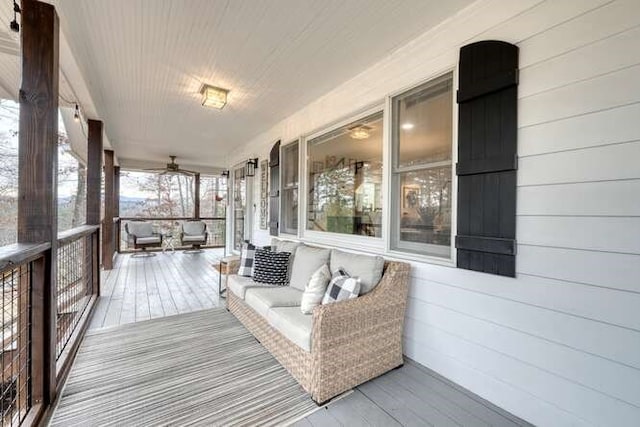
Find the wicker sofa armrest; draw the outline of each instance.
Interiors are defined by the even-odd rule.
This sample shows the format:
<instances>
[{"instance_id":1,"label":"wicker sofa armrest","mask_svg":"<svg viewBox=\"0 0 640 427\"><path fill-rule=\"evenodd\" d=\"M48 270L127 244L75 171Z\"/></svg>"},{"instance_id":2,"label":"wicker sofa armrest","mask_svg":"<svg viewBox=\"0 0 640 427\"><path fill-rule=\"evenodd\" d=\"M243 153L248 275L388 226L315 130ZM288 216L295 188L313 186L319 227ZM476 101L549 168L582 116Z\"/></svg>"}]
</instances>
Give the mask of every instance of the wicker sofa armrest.
<instances>
[{"instance_id":1,"label":"wicker sofa armrest","mask_svg":"<svg viewBox=\"0 0 640 427\"><path fill-rule=\"evenodd\" d=\"M366 381L402 364L402 336L409 283L410 264L395 262L388 262L383 276L379 284L368 294L351 300L315 307L313 312L312 349L316 366L313 380L314 400L323 401Z\"/></svg>"},{"instance_id":2,"label":"wicker sofa armrest","mask_svg":"<svg viewBox=\"0 0 640 427\"><path fill-rule=\"evenodd\" d=\"M321 347L327 343L341 337L346 337L356 335L366 335L366 332L379 326L390 322L404 319L409 281L409 264L398 262L388 262L383 277L377 286L369 294L353 299L315 307L313 313L313 340ZM384 313L395 314L392 318L385 317Z\"/></svg>"}]
</instances>

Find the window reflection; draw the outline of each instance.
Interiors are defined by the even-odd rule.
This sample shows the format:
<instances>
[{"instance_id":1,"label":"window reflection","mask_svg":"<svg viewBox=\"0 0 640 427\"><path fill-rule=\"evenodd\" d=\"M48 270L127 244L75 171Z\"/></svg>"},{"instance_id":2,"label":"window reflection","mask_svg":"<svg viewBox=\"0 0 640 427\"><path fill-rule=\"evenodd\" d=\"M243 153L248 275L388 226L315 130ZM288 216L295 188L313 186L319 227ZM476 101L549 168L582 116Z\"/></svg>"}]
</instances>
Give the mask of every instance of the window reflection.
<instances>
[{"instance_id":1,"label":"window reflection","mask_svg":"<svg viewBox=\"0 0 640 427\"><path fill-rule=\"evenodd\" d=\"M309 192L307 222L307 229L312 230L346 234L381 237L382 205L382 113L380 112L311 140L308 146L308 186Z\"/></svg>"},{"instance_id":2,"label":"window reflection","mask_svg":"<svg viewBox=\"0 0 640 427\"><path fill-rule=\"evenodd\" d=\"M397 194L394 199L395 211L392 246L396 249L445 257L450 257L451 236L452 158L453 82L451 73L397 96L393 100L393 150L394 156L393 187Z\"/></svg>"}]
</instances>

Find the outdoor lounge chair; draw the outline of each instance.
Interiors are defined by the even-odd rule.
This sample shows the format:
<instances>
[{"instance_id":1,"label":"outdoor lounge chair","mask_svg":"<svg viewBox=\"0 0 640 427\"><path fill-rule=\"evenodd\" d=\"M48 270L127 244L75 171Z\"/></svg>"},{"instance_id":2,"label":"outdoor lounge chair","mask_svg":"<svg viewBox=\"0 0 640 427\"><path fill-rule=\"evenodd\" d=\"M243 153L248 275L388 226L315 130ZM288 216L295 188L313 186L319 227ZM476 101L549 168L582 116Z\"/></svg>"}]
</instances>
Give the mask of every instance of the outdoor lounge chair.
<instances>
[{"instance_id":1,"label":"outdoor lounge chair","mask_svg":"<svg viewBox=\"0 0 640 427\"><path fill-rule=\"evenodd\" d=\"M155 254L147 252L146 249L150 247L161 247L162 243L162 234L154 233L152 225L150 222L139 220L141 221L131 221L125 224L125 229L128 235L132 238L134 249L140 249L141 252L132 256L155 256Z\"/></svg>"},{"instance_id":2,"label":"outdoor lounge chair","mask_svg":"<svg viewBox=\"0 0 640 427\"><path fill-rule=\"evenodd\" d=\"M206 223L199 220L192 220L186 221L182 224L182 231L180 235L181 246L191 246L191 249L184 251L193 253L201 251L201 246L206 244L208 235Z\"/></svg>"}]
</instances>

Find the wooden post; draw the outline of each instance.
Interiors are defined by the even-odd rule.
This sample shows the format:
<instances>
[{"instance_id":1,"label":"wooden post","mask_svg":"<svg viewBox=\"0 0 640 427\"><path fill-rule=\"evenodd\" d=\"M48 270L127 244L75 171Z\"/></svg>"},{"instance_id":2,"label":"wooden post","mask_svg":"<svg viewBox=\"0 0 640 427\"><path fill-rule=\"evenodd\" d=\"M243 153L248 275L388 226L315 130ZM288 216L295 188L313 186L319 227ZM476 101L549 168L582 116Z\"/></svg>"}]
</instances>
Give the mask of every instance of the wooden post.
<instances>
[{"instance_id":1,"label":"wooden post","mask_svg":"<svg viewBox=\"0 0 640 427\"><path fill-rule=\"evenodd\" d=\"M54 6L33 0L23 0L21 17L22 83L19 96L20 111L19 136L18 239L19 243L51 242L51 248L41 262L35 264L32 273L32 340L31 347L32 369L32 400L34 404L41 403L48 406L55 397L56 389L56 270L57 242L57 173L59 50L59 21Z\"/></svg>"},{"instance_id":2,"label":"wooden post","mask_svg":"<svg viewBox=\"0 0 640 427\"><path fill-rule=\"evenodd\" d=\"M88 119L88 126L87 155L87 175L86 198L86 225L100 225L101 207L102 160L103 146L103 122L98 120ZM90 269L92 276L92 290L94 294L99 295L100 289L100 267L99 244L94 244L93 240L99 240L99 232L87 240L85 261L91 259L91 266L86 267Z\"/></svg>"},{"instance_id":3,"label":"wooden post","mask_svg":"<svg viewBox=\"0 0 640 427\"><path fill-rule=\"evenodd\" d=\"M120 214L120 166L114 166L114 217L119 218ZM114 250L116 253L120 253L121 237L121 221L119 220L114 224L115 230L115 235Z\"/></svg>"},{"instance_id":4,"label":"wooden post","mask_svg":"<svg viewBox=\"0 0 640 427\"><path fill-rule=\"evenodd\" d=\"M114 166L114 186L113 190L114 194L114 217L119 217L120 215L120 166Z\"/></svg>"},{"instance_id":5,"label":"wooden post","mask_svg":"<svg viewBox=\"0 0 640 427\"><path fill-rule=\"evenodd\" d=\"M194 179L194 219L200 219L200 173L196 173Z\"/></svg>"},{"instance_id":6,"label":"wooden post","mask_svg":"<svg viewBox=\"0 0 640 427\"><path fill-rule=\"evenodd\" d=\"M86 225L99 225L101 213L101 183L102 163L103 141L102 137L103 133L103 121L88 119L88 138L87 161L87 183L86 206Z\"/></svg>"},{"instance_id":7,"label":"wooden post","mask_svg":"<svg viewBox=\"0 0 640 427\"><path fill-rule=\"evenodd\" d=\"M108 270L113 269L114 239L113 233L114 203L114 152L111 150L104 150L104 170L105 178L104 215L102 227L102 241L103 245L102 252L102 261L103 269Z\"/></svg>"}]
</instances>

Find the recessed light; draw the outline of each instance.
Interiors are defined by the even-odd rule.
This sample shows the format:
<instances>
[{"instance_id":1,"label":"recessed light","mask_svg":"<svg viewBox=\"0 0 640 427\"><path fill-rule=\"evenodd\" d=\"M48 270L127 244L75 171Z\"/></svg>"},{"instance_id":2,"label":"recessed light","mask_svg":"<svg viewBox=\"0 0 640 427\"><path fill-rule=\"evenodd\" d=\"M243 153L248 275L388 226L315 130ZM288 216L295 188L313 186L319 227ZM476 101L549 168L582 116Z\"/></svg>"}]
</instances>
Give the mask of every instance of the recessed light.
<instances>
[{"instance_id":1,"label":"recessed light","mask_svg":"<svg viewBox=\"0 0 640 427\"><path fill-rule=\"evenodd\" d=\"M412 123L406 122L401 125L401 129L406 130L411 130L416 126Z\"/></svg>"}]
</instances>

